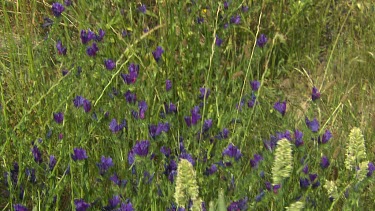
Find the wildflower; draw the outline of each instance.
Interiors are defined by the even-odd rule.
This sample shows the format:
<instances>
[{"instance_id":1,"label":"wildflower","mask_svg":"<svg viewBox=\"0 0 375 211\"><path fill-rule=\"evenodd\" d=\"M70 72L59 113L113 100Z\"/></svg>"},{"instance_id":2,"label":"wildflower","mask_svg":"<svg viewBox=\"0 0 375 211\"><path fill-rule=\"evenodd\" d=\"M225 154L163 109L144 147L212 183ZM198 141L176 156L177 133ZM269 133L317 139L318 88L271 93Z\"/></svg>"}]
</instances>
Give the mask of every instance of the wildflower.
<instances>
[{"instance_id":1,"label":"wildflower","mask_svg":"<svg viewBox=\"0 0 375 211\"><path fill-rule=\"evenodd\" d=\"M184 117L185 123L186 123L188 127L190 127L192 123L192 118L190 116L186 116Z\"/></svg>"},{"instance_id":2,"label":"wildflower","mask_svg":"<svg viewBox=\"0 0 375 211\"><path fill-rule=\"evenodd\" d=\"M310 186L310 181L306 178L300 178L300 187L303 188L308 188L309 184Z\"/></svg>"},{"instance_id":3,"label":"wildflower","mask_svg":"<svg viewBox=\"0 0 375 211\"><path fill-rule=\"evenodd\" d=\"M91 102L89 100L85 99L83 101L83 107L86 113L90 111L91 109Z\"/></svg>"},{"instance_id":4,"label":"wildflower","mask_svg":"<svg viewBox=\"0 0 375 211\"><path fill-rule=\"evenodd\" d=\"M264 196L265 195L265 191L262 190L261 193L256 196L255 199L256 202L260 202Z\"/></svg>"},{"instance_id":5,"label":"wildflower","mask_svg":"<svg viewBox=\"0 0 375 211\"><path fill-rule=\"evenodd\" d=\"M126 37L129 36L130 38L131 34L131 31L130 31L126 29L125 28L122 32L122 37Z\"/></svg>"},{"instance_id":6,"label":"wildflower","mask_svg":"<svg viewBox=\"0 0 375 211\"><path fill-rule=\"evenodd\" d=\"M285 138L283 139L278 141L277 143L278 147L276 148L275 155L275 160L272 169L273 180L274 184L281 184L282 180L290 176L290 174L293 168L292 166L293 162L292 150L290 142L286 139Z\"/></svg>"},{"instance_id":7,"label":"wildflower","mask_svg":"<svg viewBox=\"0 0 375 211\"><path fill-rule=\"evenodd\" d=\"M165 84L166 90L167 91L169 91L172 87L172 82L170 80L166 80Z\"/></svg>"},{"instance_id":8,"label":"wildflower","mask_svg":"<svg viewBox=\"0 0 375 211\"><path fill-rule=\"evenodd\" d=\"M263 48L261 47L265 47L264 46L267 42L268 41L267 37L263 34L261 34L259 38L257 40L256 44L257 46Z\"/></svg>"},{"instance_id":9,"label":"wildflower","mask_svg":"<svg viewBox=\"0 0 375 211\"><path fill-rule=\"evenodd\" d=\"M82 199L75 199L74 202L76 209L76 211L86 211L90 206L91 205L87 203Z\"/></svg>"},{"instance_id":10,"label":"wildflower","mask_svg":"<svg viewBox=\"0 0 375 211\"><path fill-rule=\"evenodd\" d=\"M224 9L228 9L229 5L229 4L226 0L224 3Z\"/></svg>"},{"instance_id":11,"label":"wildflower","mask_svg":"<svg viewBox=\"0 0 375 211\"><path fill-rule=\"evenodd\" d=\"M131 63L128 68L129 74L123 74L122 72L121 76L123 79L125 83L129 84L133 84L135 83L139 73L139 65L137 65L133 63Z\"/></svg>"},{"instance_id":12,"label":"wildflower","mask_svg":"<svg viewBox=\"0 0 375 211\"><path fill-rule=\"evenodd\" d=\"M17 211L28 211L28 209L24 206L20 204L17 204L13 205L14 210Z\"/></svg>"},{"instance_id":13,"label":"wildflower","mask_svg":"<svg viewBox=\"0 0 375 211\"><path fill-rule=\"evenodd\" d=\"M76 96L74 100L73 101L75 107L81 107L83 105L83 101L86 99L81 96Z\"/></svg>"},{"instance_id":14,"label":"wildflower","mask_svg":"<svg viewBox=\"0 0 375 211\"><path fill-rule=\"evenodd\" d=\"M107 70L112 70L116 67L116 63L112 60L110 59L108 59L104 61L105 66Z\"/></svg>"},{"instance_id":15,"label":"wildflower","mask_svg":"<svg viewBox=\"0 0 375 211\"><path fill-rule=\"evenodd\" d=\"M230 157L234 157L237 162L241 157L243 155L241 154L240 149L239 149L231 143L230 143L227 148L223 151L222 155L225 156L225 155Z\"/></svg>"},{"instance_id":16,"label":"wildflower","mask_svg":"<svg viewBox=\"0 0 375 211\"><path fill-rule=\"evenodd\" d=\"M59 113L55 113L53 114L55 122L59 124L61 124L62 123L64 118L64 114L61 112L57 112Z\"/></svg>"},{"instance_id":17,"label":"wildflower","mask_svg":"<svg viewBox=\"0 0 375 211\"><path fill-rule=\"evenodd\" d=\"M296 129L294 132L295 141L295 145L298 147L304 144L302 137L303 139L303 133L300 131Z\"/></svg>"},{"instance_id":18,"label":"wildflower","mask_svg":"<svg viewBox=\"0 0 375 211\"><path fill-rule=\"evenodd\" d=\"M201 115L199 114L200 110L199 106L195 106L191 111L191 122L193 125L197 124L200 119L201 119Z\"/></svg>"},{"instance_id":19,"label":"wildflower","mask_svg":"<svg viewBox=\"0 0 375 211\"><path fill-rule=\"evenodd\" d=\"M218 168L216 164L213 164L209 167L211 168L206 168L206 175L211 175L215 173L216 171L217 173Z\"/></svg>"},{"instance_id":20,"label":"wildflower","mask_svg":"<svg viewBox=\"0 0 375 211\"><path fill-rule=\"evenodd\" d=\"M52 11L55 17L60 17L62 12L65 10L64 6L62 4L58 3L53 3L52 6Z\"/></svg>"},{"instance_id":21,"label":"wildflower","mask_svg":"<svg viewBox=\"0 0 375 211\"><path fill-rule=\"evenodd\" d=\"M105 35L105 31L103 29L99 29L98 33L99 34L95 35L95 40L99 42L103 40L103 38Z\"/></svg>"},{"instance_id":22,"label":"wildflower","mask_svg":"<svg viewBox=\"0 0 375 211\"><path fill-rule=\"evenodd\" d=\"M166 157L170 157L169 156L171 153L171 149L168 147L162 146L160 150L160 152L166 156Z\"/></svg>"},{"instance_id":23,"label":"wildflower","mask_svg":"<svg viewBox=\"0 0 375 211\"><path fill-rule=\"evenodd\" d=\"M230 22L233 24L237 24L236 25L240 24L241 20L241 19L240 15L235 15L237 16L233 16L230 18Z\"/></svg>"},{"instance_id":24,"label":"wildflower","mask_svg":"<svg viewBox=\"0 0 375 211\"><path fill-rule=\"evenodd\" d=\"M142 4L138 7L138 11L142 13L146 13L146 5Z\"/></svg>"},{"instance_id":25,"label":"wildflower","mask_svg":"<svg viewBox=\"0 0 375 211\"><path fill-rule=\"evenodd\" d=\"M139 111L139 117L140 119L144 119L145 117L145 112L147 111L148 107L146 102L145 101L141 101L138 103Z\"/></svg>"},{"instance_id":26,"label":"wildflower","mask_svg":"<svg viewBox=\"0 0 375 211\"><path fill-rule=\"evenodd\" d=\"M97 52L99 49L96 44L95 41L92 45L92 46L87 47L86 52L89 56L95 56Z\"/></svg>"},{"instance_id":27,"label":"wildflower","mask_svg":"<svg viewBox=\"0 0 375 211\"><path fill-rule=\"evenodd\" d=\"M311 182L314 182L318 175L316 174L309 174L309 178Z\"/></svg>"},{"instance_id":28,"label":"wildflower","mask_svg":"<svg viewBox=\"0 0 375 211\"><path fill-rule=\"evenodd\" d=\"M320 93L316 87L314 86L312 89L312 96L311 94L312 98L312 101L314 101L320 98Z\"/></svg>"},{"instance_id":29,"label":"wildflower","mask_svg":"<svg viewBox=\"0 0 375 211\"><path fill-rule=\"evenodd\" d=\"M62 70L62 75L65 76L70 72L67 70Z\"/></svg>"},{"instance_id":30,"label":"wildflower","mask_svg":"<svg viewBox=\"0 0 375 211\"><path fill-rule=\"evenodd\" d=\"M202 24L204 22L204 18L202 17L197 17L197 24Z\"/></svg>"},{"instance_id":31,"label":"wildflower","mask_svg":"<svg viewBox=\"0 0 375 211\"><path fill-rule=\"evenodd\" d=\"M216 34L215 41L215 45L219 47L222 45L223 40L217 35Z\"/></svg>"},{"instance_id":32,"label":"wildflower","mask_svg":"<svg viewBox=\"0 0 375 211\"><path fill-rule=\"evenodd\" d=\"M244 12L247 12L249 9L249 7L245 5L243 5L241 6L242 12L246 13Z\"/></svg>"},{"instance_id":33,"label":"wildflower","mask_svg":"<svg viewBox=\"0 0 375 211\"><path fill-rule=\"evenodd\" d=\"M260 86L260 82L256 80L254 80L250 82L251 87L253 91L258 91L258 90Z\"/></svg>"},{"instance_id":34,"label":"wildflower","mask_svg":"<svg viewBox=\"0 0 375 211\"><path fill-rule=\"evenodd\" d=\"M132 150L137 155L143 157L147 156L150 144L151 143L147 140L142 140L144 141L137 141L135 145Z\"/></svg>"},{"instance_id":35,"label":"wildflower","mask_svg":"<svg viewBox=\"0 0 375 211\"><path fill-rule=\"evenodd\" d=\"M258 165L261 160L263 160L263 157L262 156L258 154L254 154L254 159L251 159L250 162L252 168L257 168Z\"/></svg>"},{"instance_id":36,"label":"wildflower","mask_svg":"<svg viewBox=\"0 0 375 211\"><path fill-rule=\"evenodd\" d=\"M87 43L91 40L95 39L96 37L95 33L89 29L87 31L83 30L81 30L80 35L81 40L82 44L86 44Z\"/></svg>"},{"instance_id":37,"label":"wildflower","mask_svg":"<svg viewBox=\"0 0 375 211\"><path fill-rule=\"evenodd\" d=\"M96 164L99 168L101 176L102 175L104 175L104 174L108 169L114 165L111 157L107 157L107 158L104 156L101 157L101 162Z\"/></svg>"},{"instance_id":38,"label":"wildflower","mask_svg":"<svg viewBox=\"0 0 375 211\"><path fill-rule=\"evenodd\" d=\"M247 205L248 198L246 197L244 198L239 200L231 203L227 208L227 211L238 211L247 210L248 206Z\"/></svg>"},{"instance_id":39,"label":"wildflower","mask_svg":"<svg viewBox=\"0 0 375 211\"><path fill-rule=\"evenodd\" d=\"M227 29L229 27L229 23L225 23L223 27L225 29Z\"/></svg>"},{"instance_id":40,"label":"wildflower","mask_svg":"<svg viewBox=\"0 0 375 211\"><path fill-rule=\"evenodd\" d=\"M126 121L125 119L123 120L121 124L118 124L116 119L114 119L116 118L112 119L111 124L110 122L109 128L113 133L117 133L117 132L122 130L125 126L126 127L127 122Z\"/></svg>"},{"instance_id":41,"label":"wildflower","mask_svg":"<svg viewBox=\"0 0 375 211\"><path fill-rule=\"evenodd\" d=\"M162 131L163 132L168 132L169 130L169 123L160 123L157 125L150 125L149 128L149 134L152 138L156 138L156 136L160 135Z\"/></svg>"},{"instance_id":42,"label":"wildflower","mask_svg":"<svg viewBox=\"0 0 375 211\"><path fill-rule=\"evenodd\" d=\"M315 117L311 122L308 118L307 116L305 119L306 126L307 125L309 127L312 132L317 132L319 129L319 123Z\"/></svg>"},{"instance_id":43,"label":"wildflower","mask_svg":"<svg viewBox=\"0 0 375 211\"><path fill-rule=\"evenodd\" d=\"M136 94L131 92L129 89L124 95L127 102L130 103L135 103L136 101Z\"/></svg>"},{"instance_id":44,"label":"wildflower","mask_svg":"<svg viewBox=\"0 0 375 211\"><path fill-rule=\"evenodd\" d=\"M71 6L72 5L72 1L70 0L64 0L64 4L67 6Z\"/></svg>"},{"instance_id":45,"label":"wildflower","mask_svg":"<svg viewBox=\"0 0 375 211\"><path fill-rule=\"evenodd\" d=\"M326 130L322 137L322 139L321 143L324 144L328 142L331 138L332 137L332 133L328 130Z\"/></svg>"},{"instance_id":46,"label":"wildflower","mask_svg":"<svg viewBox=\"0 0 375 211\"><path fill-rule=\"evenodd\" d=\"M85 150L82 148L74 148L74 153L72 154L72 158L74 161L87 159L88 157Z\"/></svg>"},{"instance_id":47,"label":"wildflower","mask_svg":"<svg viewBox=\"0 0 375 211\"><path fill-rule=\"evenodd\" d=\"M303 170L302 168L303 173L308 174L309 170L307 163L303 168Z\"/></svg>"},{"instance_id":48,"label":"wildflower","mask_svg":"<svg viewBox=\"0 0 375 211\"><path fill-rule=\"evenodd\" d=\"M371 177L373 173L374 170L375 172L375 166L373 162L369 162L368 165L368 170L367 177Z\"/></svg>"},{"instance_id":49,"label":"wildflower","mask_svg":"<svg viewBox=\"0 0 375 211\"><path fill-rule=\"evenodd\" d=\"M154 58L156 62L160 62L159 61L161 57L164 52L163 48L160 46L158 46L155 51L152 52Z\"/></svg>"},{"instance_id":50,"label":"wildflower","mask_svg":"<svg viewBox=\"0 0 375 211\"><path fill-rule=\"evenodd\" d=\"M119 211L134 211L134 209L131 202L127 202L129 203L122 203L120 208Z\"/></svg>"},{"instance_id":51,"label":"wildflower","mask_svg":"<svg viewBox=\"0 0 375 211\"><path fill-rule=\"evenodd\" d=\"M106 208L105 206L106 210L112 210L118 206L120 204L121 200L120 196L118 195L114 195L110 200L109 198L108 204L109 204Z\"/></svg>"},{"instance_id":52,"label":"wildflower","mask_svg":"<svg viewBox=\"0 0 375 211\"><path fill-rule=\"evenodd\" d=\"M189 161L194 167L195 165L195 161L192 155L188 153L184 152L182 152L179 158L181 159L185 159Z\"/></svg>"},{"instance_id":53,"label":"wildflower","mask_svg":"<svg viewBox=\"0 0 375 211\"><path fill-rule=\"evenodd\" d=\"M281 116L284 116L286 111L286 101L281 102L279 101L274 104L274 109L275 109L283 115Z\"/></svg>"},{"instance_id":54,"label":"wildflower","mask_svg":"<svg viewBox=\"0 0 375 211\"><path fill-rule=\"evenodd\" d=\"M169 103L169 107L166 103L165 105L165 109L167 114L172 113L177 113L177 109L176 105L172 104L174 103Z\"/></svg>"},{"instance_id":55,"label":"wildflower","mask_svg":"<svg viewBox=\"0 0 375 211\"><path fill-rule=\"evenodd\" d=\"M203 99L205 99L203 98L207 99L210 93L210 89L202 87L201 89L200 87L200 97L198 98Z\"/></svg>"},{"instance_id":56,"label":"wildflower","mask_svg":"<svg viewBox=\"0 0 375 211\"><path fill-rule=\"evenodd\" d=\"M42 155L40 151L36 145L34 145L32 149L32 153L34 157L35 162L40 163L38 164L42 163L43 159L42 161Z\"/></svg>"},{"instance_id":57,"label":"wildflower","mask_svg":"<svg viewBox=\"0 0 375 211\"><path fill-rule=\"evenodd\" d=\"M52 171L54 168L57 162L57 161L54 155L50 155L49 160L49 169Z\"/></svg>"},{"instance_id":58,"label":"wildflower","mask_svg":"<svg viewBox=\"0 0 375 211\"><path fill-rule=\"evenodd\" d=\"M63 46L61 41L57 41L56 47L58 51L58 54L62 55L66 55L67 49L67 48Z\"/></svg>"},{"instance_id":59,"label":"wildflower","mask_svg":"<svg viewBox=\"0 0 375 211\"><path fill-rule=\"evenodd\" d=\"M324 156L321 158L321 163L320 164L323 169L327 168L330 164L328 157Z\"/></svg>"}]
</instances>

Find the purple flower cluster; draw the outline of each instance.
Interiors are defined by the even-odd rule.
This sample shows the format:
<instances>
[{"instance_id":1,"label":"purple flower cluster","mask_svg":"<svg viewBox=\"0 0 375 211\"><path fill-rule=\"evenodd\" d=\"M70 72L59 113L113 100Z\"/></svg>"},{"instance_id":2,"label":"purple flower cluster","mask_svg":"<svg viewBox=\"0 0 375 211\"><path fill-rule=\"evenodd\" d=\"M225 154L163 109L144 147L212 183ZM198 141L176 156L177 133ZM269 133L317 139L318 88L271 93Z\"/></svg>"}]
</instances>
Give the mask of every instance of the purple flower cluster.
<instances>
[{"instance_id":1,"label":"purple flower cluster","mask_svg":"<svg viewBox=\"0 0 375 211\"><path fill-rule=\"evenodd\" d=\"M107 70L113 70L116 66L116 62L110 59L106 59L104 62L104 64Z\"/></svg>"},{"instance_id":2,"label":"purple flower cluster","mask_svg":"<svg viewBox=\"0 0 375 211\"><path fill-rule=\"evenodd\" d=\"M62 12L65 10L64 6L62 4L58 3L53 3L52 6L52 11L55 17L60 17Z\"/></svg>"},{"instance_id":3,"label":"purple flower cluster","mask_svg":"<svg viewBox=\"0 0 375 211\"><path fill-rule=\"evenodd\" d=\"M141 141L137 141L135 145L134 145L132 149L128 154L128 162L131 166L134 163L135 159L135 155L137 155L141 157L146 157L148 153L149 149L150 143L148 140L145 140Z\"/></svg>"},{"instance_id":4,"label":"purple flower cluster","mask_svg":"<svg viewBox=\"0 0 375 211\"><path fill-rule=\"evenodd\" d=\"M259 38L258 38L256 43L258 47L259 47L263 48L267 42L268 41L267 37L263 34L261 34Z\"/></svg>"},{"instance_id":5,"label":"purple flower cluster","mask_svg":"<svg viewBox=\"0 0 375 211\"><path fill-rule=\"evenodd\" d=\"M201 118L201 116L199 112L200 112L200 110L199 106L195 106L191 111L191 116L185 116L184 118L187 125L189 128L192 125L196 125Z\"/></svg>"},{"instance_id":6,"label":"purple flower cluster","mask_svg":"<svg viewBox=\"0 0 375 211\"><path fill-rule=\"evenodd\" d=\"M85 149L81 148L74 148L74 151L72 155L71 156L74 161L80 160L84 160L88 158L87 154L86 153Z\"/></svg>"},{"instance_id":7,"label":"purple flower cluster","mask_svg":"<svg viewBox=\"0 0 375 211\"><path fill-rule=\"evenodd\" d=\"M112 133L116 133L120 131L125 127L126 127L127 123L128 122L124 119L119 125L116 119L114 117L110 123L109 128L112 132Z\"/></svg>"},{"instance_id":8,"label":"purple flower cluster","mask_svg":"<svg viewBox=\"0 0 375 211\"><path fill-rule=\"evenodd\" d=\"M286 101L281 102L279 101L274 104L274 109L281 113L283 117L285 115L286 109Z\"/></svg>"},{"instance_id":9,"label":"purple flower cluster","mask_svg":"<svg viewBox=\"0 0 375 211\"><path fill-rule=\"evenodd\" d=\"M62 123L64 118L64 114L61 112L57 112L59 113L55 113L53 114L55 122L59 124L61 124Z\"/></svg>"},{"instance_id":10,"label":"purple flower cluster","mask_svg":"<svg viewBox=\"0 0 375 211\"><path fill-rule=\"evenodd\" d=\"M39 149L35 144L32 149L32 152L34 159L35 162L40 164L41 163L43 162L42 155Z\"/></svg>"},{"instance_id":11,"label":"purple flower cluster","mask_svg":"<svg viewBox=\"0 0 375 211\"><path fill-rule=\"evenodd\" d=\"M311 94L312 98L312 101L314 101L320 98L320 93L316 87L314 86L312 89L312 96Z\"/></svg>"},{"instance_id":12,"label":"purple flower cluster","mask_svg":"<svg viewBox=\"0 0 375 211\"><path fill-rule=\"evenodd\" d=\"M90 111L91 109L91 103L90 101L86 99L81 96L76 96L76 97L73 101L75 107L77 107L77 108L82 106L84 109L86 113Z\"/></svg>"},{"instance_id":13,"label":"purple flower cluster","mask_svg":"<svg viewBox=\"0 0 375 211\"><path fill-rule=\"evenodd\" d=\"M62 55L66 55L67 49L67 48L63 46L61 41L57 41L56 45L57 51L58 49L58 54Z\"/></svg>"},{"instance_id":14,"label":"purple flower cluster","mask_svg":"<svg viewBox=\"0 0 375 211\"><path fill-rule=\"evenodd\" d=\"M155 139L157 135L158 136L163 132L168 132L170 128L170 127L169 123L158 123L158 125L152 125L154 124L149 125L149 133L150 137L154 139Z\"/></svg>"},{"instance_id":15,"label":"purple flower cluster","mask_svg":"<svg viewBox=\"0 0 375 211\"><path fill-rule=\"evenodd\" d=\"M132 93L129 89L124 95L125 98L128 103L135 103L137 98L135 93Z\"/></svg>"},{"instance_id":16,"label":"purple flower cluster","mask_svg":"<svg viewBox=\"0 0 375 211\"><path fill-rule=\"evenodd\" d=\"M305 122L308 127L309 127L312 132L318 132L320 125L319 127L319 123L315 117L311 122L308 118L309 117L305 117Z\"/></svg>"},{"instance_id":17,"label":"purple flower cluster","mask_svg":"<svg viewBox=\"0 0 375 211\"><path fill-rule=\"evenodd\" d=\"M76 209L76 211L86 211L90 206L90 204L85 202L83 199L75 199L74 202Z\"/></svg>"},{"instance_id":18,"label":"purple flower cluster","mask_svg":"<svg viewBox=\"0 0 375 211\"><path fill-rule=\"evenodd\" d=\"M160 62L159 61L161 57L164 52L164 49L160 46L158 46L155 51L152 52L154 58L156 62Z\"/></svg>"},{"instance_id":19,"label":"purple flower cluster","mask_svg":"<svg viewBox=\"0 0 375 211\"><path fill-rule=\"evenodd\" d=\"M210 93L210 89L202 87L201 89L200 87L200 94L199 98L202 99L207 99Z\"/></svg>"},{"instance_id":20,"label":"purple flower cluster","mask_svg":"<svg viewBox=\"0 0 375 211\"><path fill-rule=\"evenodd\" d=\"M98 34L96 34L92 31L89 28L86 32L86 30L81 30L80 35L81 40L82 44L87 44L89 41L94 40L99 42L102 41L105 35L105 31L101 29L99 29Z\"/></svg>"},{"instance_id":21,"label":"purple flower cluster","mask_svg":"<svg viewBox=\"0 0 375 211\"><path fill-rule=\"evenodd\" d=\"M246 197L244 198L239 200L231 203L227 208L227 211L243 211L247 210L248 206L247 204L248 198Z\"/></svg>"},{"instance_id":22,"label":"purple flower cluster","mask_svg":"<svg viewBox=\"0 0 375 211\"><path fill-rule=\"evenodd\" d=\"M250 159L250 163L252 168L257 168L260 161L264 159L263 158L262 156L258 154L254 154L254 158L252 159Z\"/></svg>"},{"instance_id":23,"label":"purple flower cluster","mask_svg":"<svg viewBox=\"0 0 375 211\"><path fill-rule=\"evenodd\" d=\"M135 83L139 73L139 65L137 65L133 63L131 63L128 68L129 73L127 74L122 73L121 76L122 78L126 84L133 84Z\"/></svg>"},{"instance_id":24,"label":"purple flower cluster","mask_svg":"<svg viewBox=\"0 0 375 211\"><path fill-rule=\"evenodd\" d=\"M99 168L100 172L101 175L105 175L104 174L108 169L114 165L111 157L107 156L109 157L102 156L101 158L101 162L97 164L98 168Z\"/></svg>"},{"instance_id":25,"label":"purple flower cluster","mask_svg":"<svg viewBox=\"0 0 375 211\"><path fill-rule=\"evenodd\" d=\"M225 148L222 154L224 156L233 157L237 161L242 157L242 153L241 153L240 149L239 149L231 143L230 143L226 149Z\"/></svg>"}]
</instances>

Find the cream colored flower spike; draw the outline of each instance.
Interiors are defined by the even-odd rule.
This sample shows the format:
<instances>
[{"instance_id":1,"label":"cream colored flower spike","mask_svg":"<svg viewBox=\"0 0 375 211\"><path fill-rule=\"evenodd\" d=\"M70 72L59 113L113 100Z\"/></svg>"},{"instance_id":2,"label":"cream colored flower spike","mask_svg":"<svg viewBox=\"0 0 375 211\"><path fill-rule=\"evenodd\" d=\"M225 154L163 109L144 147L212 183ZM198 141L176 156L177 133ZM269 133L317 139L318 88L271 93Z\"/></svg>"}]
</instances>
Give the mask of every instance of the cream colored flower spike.
<instances>
[{"instance_id":1,"label":"cream colored flower spike","mask_svg":"<svg viewBox=\"0 0 375 211\"><path fill-rule=\"evenodd\" d=\"M277 147L275 153L275 159L274 164L272 168L273 182L274 185L279 184L281 184L282 180L289 177L292 170L293 169L292 164L293 164L292 149L290 141L284 138L284 139L279 140L277 143Z\"/></svg>"},{"instance_id":2,"label":"cream colored flower spike","mask_svg":"<svg viewBox=\"0 0 375 211\"><path fill-rule=\"evenodd\" d=\"M366 154L365 141L363 137L362 133L360 129L356 127L354 127L351 131L349 135L349 139L347 144L346 151L345 167L349 170L352 170L358 166L360 162L367 160L366 158Z\"/></svg>"}]
</instances>

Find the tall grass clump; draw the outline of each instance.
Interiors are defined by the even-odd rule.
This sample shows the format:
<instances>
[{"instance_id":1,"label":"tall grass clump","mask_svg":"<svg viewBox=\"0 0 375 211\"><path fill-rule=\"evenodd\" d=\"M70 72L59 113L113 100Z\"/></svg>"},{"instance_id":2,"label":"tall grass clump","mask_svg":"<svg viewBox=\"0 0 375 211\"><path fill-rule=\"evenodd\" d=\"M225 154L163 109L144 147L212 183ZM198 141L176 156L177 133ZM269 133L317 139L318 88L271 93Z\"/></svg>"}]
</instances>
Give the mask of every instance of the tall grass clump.
<instances>
[{"instance_id":1,"label":"tall grass clump","mask_svg":"<svg viewBox=\"0 0 375 211\"><path fill-rule=\"evenodd\" d=\"M323 210L375 208L373 176L374 166L374 73L374 9L370 1L357 2L349 1L214 1L82 1L5 1L0 2L0 91L0 209L5 210L246 210Z\"/></svg>"}]
</instances>

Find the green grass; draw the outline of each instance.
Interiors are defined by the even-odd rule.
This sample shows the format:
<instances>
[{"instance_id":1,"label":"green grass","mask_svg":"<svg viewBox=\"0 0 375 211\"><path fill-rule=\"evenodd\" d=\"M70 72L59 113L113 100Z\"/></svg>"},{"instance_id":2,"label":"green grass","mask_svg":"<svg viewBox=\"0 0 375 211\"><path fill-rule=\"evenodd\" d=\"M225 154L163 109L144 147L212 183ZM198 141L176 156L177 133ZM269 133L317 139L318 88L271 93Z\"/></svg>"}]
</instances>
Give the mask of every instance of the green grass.
<instances>
[{"instance_id":1,"label":"green grass","mask_svg":"<svg viewBox=\"0 0 375 211\"><path fill-rule=\"evenodd\" d=\"M90 204L89 210L101 210L114 195L121 196L121 203L131 203L135 210L165 210L174 206L175 182L170 181L164 169L173 161L177 163L183 152L179 147L182 138L187 153L193 157L200 199L213 210L225 210L232 202L246 199L247 210L282 210L299 200L305 203L305 210L351 210L375 208L373 176L360 181L356 179L354 172L346 169L344 164L349 133L353 127L360 127L364 136L368 162L374 162L375 142L375 96L374 7L369 0L358 3L354 1L269 1L230 1L226 10L222 1L144 1L148 11L144 14L138 10L140 3L116 1L76 1L64 11L60 17L54 17L51 9L52 1L16 1L4 0L0 7L0 87L1 91L0 138L0 208L11 211L17 203L31 210L72 210L76 208L74 200L81 199ZM292 133L293 169L290 176L284 179L277 193L267 189L266 182L272 183L275 151L268 151L263 142L285 131ZM103 40L97 43L99 50L96 56L88 56L85 49L95 41L81 44L80 31L88 29L97 33L100 28L106 32ZM129 164L128 154L139 140L150 140L150 145L147 157L136 156L134 165ZM318 174L319 187L300 188L300 178L309 178L301 171L306 163L309 167L309 172ZM139 64L139 74L134 84L126 84L121 77L121 73L127 74L130 63ZM170 123L170 129L155 138L150 137L149 126L160 123ZM195 106L200 106L201 119L189 128L184 120ZM246 105L252 94L249 81L260 80L260 89L254 93L258 102L252 109ZM243 153L239 160L221 155L231 142ZM102 176L97 165L102 156L111 157L114 165ZM78 95L91 101L91 110L87 112L74 106L73 101ZM113 117L120 121L127 119L127 126L115 134L108 128ZM333 203L324 185L336 180L339 196ZM88 158L82 161L74 161L71 157L74 148L85 148ZM141 100L148 104L144 119L134 119L132 111L139 111L138 104ZM320 127L316 134L305 125L305 117L318 119ZM275 102L285 100L288 104L284 117L273 108ZM206 176L206 168L221 162L231 162L230 166L218 166L218 172ZM325 144L318 144L316 139L328 129L334 136ZM303 132L304 145L296 147L293 133L296 129ZM123 187L116 186L109 178L115 173L128 183ZM123 96L129 90L137 95L137 103L128 103ZM165 50L159 62L155 60L152 53L159 45ZM318 101L311 101L311 90L315 85L322 94ZM256 39L263 33L269 40L263 48L256 45ZM116 68L110 72L104 65L104 59L116 60ZM257 168L251 167L250 161L256 153L263 157ZM32 153L33 144L39 149L43 162L36 162ZM56 47L57 40L67 48L67 55L58 55ZM164 103L177 105L177 113L166 113ZM324 170L320 165L322 155L329 157L330 166ZM59 111L64 114L64 121L59 125L52 116ZM225 128L229 129L229 137L219 141L217 135ZM48 164L50 154L57 158L56 166L50 171ZM200 98L200 87L210 88L208 98ZM52 19L54 24L45 28L41 27L46 16ZM159 151L162 146L171 148L171 155L167 157ZM203 125L207 119L212 119L213 125L205 132ZM173 85L170 91L165 90L165 80L171 80ZM231 17L240 15L240 24L231 23ZM35 169L36 182L25 172ZM216 35L224 41L221 46L215 45ZM129 31L131 36L122 36L123 29ZM197 24L197 17L204 18L204 23ZM242 11L242 5L249 6L249 11ZM260 193L263 197L259 202L255 200ZM68 75L62 76L63 70L69 70ZM15 172L14 163L18 164L19 170ZM245 99L241 109L236 108Z\"/></svg>"}]
</instances>

